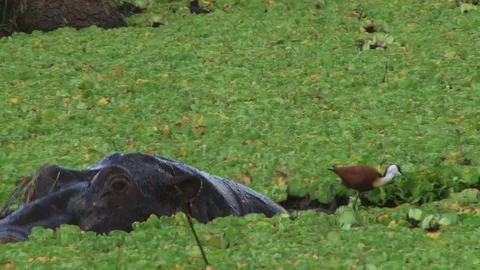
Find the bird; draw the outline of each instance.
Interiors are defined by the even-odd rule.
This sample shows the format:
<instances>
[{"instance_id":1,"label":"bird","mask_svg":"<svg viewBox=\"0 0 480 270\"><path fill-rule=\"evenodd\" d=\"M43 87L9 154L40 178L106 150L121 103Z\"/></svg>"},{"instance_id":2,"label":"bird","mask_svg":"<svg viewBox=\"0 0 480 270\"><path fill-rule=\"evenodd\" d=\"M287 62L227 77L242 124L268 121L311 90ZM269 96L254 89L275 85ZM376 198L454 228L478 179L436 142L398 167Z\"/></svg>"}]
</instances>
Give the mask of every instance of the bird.
<instances>
[{"instance_id":1,"label":"bird","mask_svg":"<svg viewBox=\"0 0 480 270\"><path fill-rule=\"evenodd\" d=\"M198 0L189 0L189 6L188 4L189 9L192 14L206 14L211 12L211 10L207 8L204 8L200 7L199 2Z\"/></svg>"},{"instance_id":2,"label":"bird","mask_svg":"<svg viewBox=\"0 0 480 270\"><path fill-rule=\"evenodd\" d=\"M351 189L358 191L357 197L354 202L353 209L356 213L356 203L360 195L360 193L367 192L374 189L391 182L396 176L402 176L408 179L411 179L404 174L401 170L400 166L396 164L390 164L385 171L383 175L374 168L370 166L364 165L358 165L343 167L332 166L332 168L327 169L332 171L340 177L342 181L341 183L335 182L330 185L330 192L332 195L333 188L333 184L342 184Z\"/></svg>"}]
</instances>

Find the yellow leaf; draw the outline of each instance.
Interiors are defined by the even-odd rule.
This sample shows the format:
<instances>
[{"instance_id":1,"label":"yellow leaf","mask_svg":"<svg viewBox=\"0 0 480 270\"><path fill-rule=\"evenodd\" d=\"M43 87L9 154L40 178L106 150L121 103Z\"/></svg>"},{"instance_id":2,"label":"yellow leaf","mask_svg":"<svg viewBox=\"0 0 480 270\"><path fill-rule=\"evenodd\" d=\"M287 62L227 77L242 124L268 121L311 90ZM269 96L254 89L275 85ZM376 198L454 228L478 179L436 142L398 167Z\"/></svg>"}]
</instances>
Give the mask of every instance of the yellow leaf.
<instances>
[{"instance_id":1,"label":"yellow leaf","mask_svg":"<svg viewBox=\"0 0 480 270\"><path fill-rule=\"evenodd\" d=\"M456 53L456 52L452 50L449 50L445 52L444 55L445 58L451 58L455 57Z\"/></svg>"},{"instance_id":2,"label":"yellow leaf","mask_svg":"<svg viewBox=\"0 0 480 270\"><path fill-rule=\"evenodd\" d=\"M280 186L286 186L287 183L286 182L283 176L280 176L273 180L273 184Z\"/></svg>"},{"instance_id":3,"label":"yellow leaf","mask_svg":"<svg viewBox=\"0 0 480 270\"><path fill-rule=\"evenodd\" d=\"M128 148L131 149L135 149L135 143L132 141L130 141L127 145Z\"/></svg>"},{"instance_id":4,"label":"yellow leaf","mask_svg":"<svg viewBox=\"0 0 480 270\"><path fill-rule=\"evenodd\" d=\"M256 167L255 163L251 162L249 164L248 162L248 167L252 168Z\"/></svg>"},{"instance_id":5,"label":"yellow leaf","mask_svg":"<svg viewBox=\"0 0 480 270\"><path fill-rule=\"evenodd\" d=\"M168 125L165 125L163 129L162 130L163 135L167 135L169 133L170 129Z\"/></svg>"},{"instance_id":6,"label":"yellow leaf","mask_svg":"<svg viewBox=\"0 0 480 270\"><path fill-rule=\"evenodd\" d=\"M149 80L142 79L138 79L136 82L136 84L143 84L149 81Z\"/></svg>"},{"instance_id":7,"label":"yellow leaf","mask_svg":"<svg viewBox=\"0 0 480 270\"><path fill-rule=\"evenodd\" d=\"M192 127L192 131L198 136L202 135L203 134L206 127L207 126L201 125L197 125L199 126L194 126Z\"/></svg>"},{"instance_id":8,"label":"yellow leaf","mask_svg":"<svg viewBox=\"0 0 480 270\"><path fill-rule=\"evenodd\" d=\"M106 105L110 103L110 99L108 96L107 98L103 98L99 100L99 103Z\"/></svg>"},{"instance_id":9,"label":"yellow leaf","mask_svg":"<svg viewBox=\"0 0 480 270\"><path fill-rule=\"evenodd\" d=\"M84 159L87 160L91 159L90 158L88 153L85 153L84 155Z\"/></svg>"},{"instance_id":10,"label":"yellow leaf","mask_svg":"<svg viewBox=\"0 0 480 270\"><path fill-rule=\"evenodd\" d=\"M183 80L181 83L182 86L185 87L192 85L192 83L187 80Z\"/></svg>"},{"instance_id":11,"label":"yellow leaf","mask_svg":"<svg viewBox=\"0 0 480 270\"><path fill-rule=\"evenodd\" d=\"M331 72L329 75L329 77L334 77L343 76L344 74L344 72L342 71L334 71L335 72Z\"/></svg>"},{"instance_id":12,"label":"yellow leaf","mask_svg":"<svg viewBox=\"0 0 480 270\"><path fill-rule=\"evenodd\" d=\"M123 104L119 104L118 106L121 111L125 112L129 110L129 107L128 106Z\"/></svg>"},{"instance_id":13,"label":"yellow leaf","mask_svg":"<svg viewBox=\"0 0 480 270\"><path fill-rule=\"evenodd\" d=\"M196 121L197 125L202 125L204 120L204 116L203 115L199 115Z\"/></svg>"},{"instance_id":14,"label":"yellow leaf","mask_svg":"<svg viewBox=\"0 0 480 270\"><path fill-rule=\"evenodd\" d=\"M242 171L238 177L237 176L238 182L239 182L245 185L247 185L251 184L252 180L252 178L249 172Z\"/></svg>"},{"instance_id":15,"label":"yellow leaf","mask_svg":"<svg viewBox=\"0 0 480 270\"><path fill-rule=\"evenodd\" d=\"M15 104L19 102L19 98L17 97L13 97L12 99L11 97L9 101L11 101L9 102Z\"/></svg>"},{"instance_id":16,"label":"yellow leaf","mask_svg":"<svg viewBox=\"0 0 480 270\"><path fill-rule=\"evenodd\" d=\"M384 219L390 218L389 217L389 215L385 214L381 214L383 215L378 216L376 219L377 222L381 223L383 220Z\"/></svg>"},{"instance_id":17,"label":"yellow leaf","mask_svg":"<svg viewBox=\"0 0 480 270\"><path fill-rule=\"evenodd\" d=\"M182 157L187 157L188 155L188 151L184 150L181 150L180 153L180 155L184 156Z\"/></svg>"},{"instance_id":18,"label":"yellow leaf","mask_svg":"<svg viewBox=\"0 0 480 270\"><path fill-rule=\"evenodd\" d=\"M390 222L388 226L389 229L393 229L396 225L398 223L394 220L390 221Z\"/></svg>"},{"instance_id":19,"label":"yellow leaf","mask_svg":"<svg viewBox=\"0 0 480 270\"><path fill-rule=\"evenodd\" d=\"M445 35L446 38L449 39L453 38L456 34L456 32L452 31L451 32L447 32Z\"/></svg>"},{"instance_id":20,"label":"yellow leaf","mask_svg":"<svg viewBox=\"0 0 480 270\"><path fill-rule=\"evenodd\" d=\"M14 269L14 264L9 262L10 263L6 263L4 267L4 269L9 270Z\"/></svg>"},{"instance_id":21,"label":"yellow leaf","mask_svg":"<svg viewBox=\"0 0 480 270\"><path fill-rule=\"evenodd\" d=\"M433 238L437 238L439 237L439 233L437 232L428 232L425 234L429 237Z\"/></svg>"},{"instance_id":22,"label":"yellow leaf","mask_svg":"<svg viewBox=\"0 0 480 270\"><path fill-rule=\"evenodd\" d=\"M178 264L177 263L173 269L178 270L183 270L184 268Z\"/></svg>"},{"instance_id":23,"label":"yellow leaf","mask_svg":"<svg viewBox=\"0 0 480 270\"><path fill-rule=\"evenodd\" d=\"M36 261L41 262L54 261L54 262L58 261L58 257L55 256L51 258L43 256L39 256L41 257L32 258L28 259L28 262L31 263Z\"/></svg>"},{"instance_id":24,"label":"yellow leaf","mask_svg":"<svg viewBox=\"0 0 480 270\"><path fill-rule=\"evenodd\" d=\"M314 180L310 178L307 178L303 180L306 184L310 185L314 183Z\"/></svg>"},{"instance_id":25,"label":"yellow leaf","mask_svg":"<svg viewBox=\"0 0 480 270\"><path fill-rule=\"evenodd\" d=\"M247 263L237 262L237 269L242 269L243 267L247 265Z\"/></svg>"},{"instance_id":26,"label":"yellow leaf","mask_svg":"<svg viewBox=\"0 0 480 270\"><path fill-rule=\"evenodd\" d=\"M320 74L315 74L311 75L307 78L310 80L315 81L322 77L322 75Z\"/></svg>"},{"instance_id":27,"label":"yellow leaf","mask_svg":"<svg viewBox=\"0 0 480 270\"><path fill-rule=\"evenodd\" d=\"M452 209L458 209L460 208L460 204L459 206L458 202L455 202L451 204L447 204L445 203L444 205L449 208Z\"/></svg>"}]
</instances>

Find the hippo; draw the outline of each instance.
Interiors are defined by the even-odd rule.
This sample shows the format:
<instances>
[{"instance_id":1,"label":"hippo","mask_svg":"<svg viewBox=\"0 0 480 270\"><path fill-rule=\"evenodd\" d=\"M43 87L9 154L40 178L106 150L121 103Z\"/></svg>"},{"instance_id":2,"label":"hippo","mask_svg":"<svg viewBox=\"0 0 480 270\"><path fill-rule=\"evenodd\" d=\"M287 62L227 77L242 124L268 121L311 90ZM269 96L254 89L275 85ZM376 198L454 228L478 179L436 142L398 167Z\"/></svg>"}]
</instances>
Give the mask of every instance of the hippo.
<instances>
[{"instance_id":1,"label":"hippo","mask_svg":"<svg viewBox=\"0 0 480 270\"><path fill-rule=\"evenodd\" d=\"M218 217L232 216L243 216L250 213L260 213L268 217L287 212L284 208L265 196L239 183L205 172L176 160L161 156L135 152L133 153L112 153L93 165L81 170L73 170L54 164L44 164L32 178L26 191L28 200L16 210L0 220L0 243L27 241L33 227L38 226L45 228L56 229L62 224L78 225L83 231L93 231L99 234L106 234L114 230L132 231L132 223L147 220L150 215L163 216L170 216L176 213L189 211L189 215L202 223L206 223Z\"/></svg>"}]
</instances>

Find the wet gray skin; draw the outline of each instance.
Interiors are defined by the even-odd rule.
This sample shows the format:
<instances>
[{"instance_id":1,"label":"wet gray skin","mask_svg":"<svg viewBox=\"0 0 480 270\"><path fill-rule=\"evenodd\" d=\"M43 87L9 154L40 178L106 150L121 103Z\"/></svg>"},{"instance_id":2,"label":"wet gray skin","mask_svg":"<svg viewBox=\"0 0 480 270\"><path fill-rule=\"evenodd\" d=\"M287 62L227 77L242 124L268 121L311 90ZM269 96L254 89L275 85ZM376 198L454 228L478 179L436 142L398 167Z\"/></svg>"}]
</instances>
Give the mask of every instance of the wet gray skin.
<instances>
[{"instance_id":1,"label":"wet gray skin","mask_svg":"<svg viewBox=\"0 0 480 270\"><path fill-rule=\"evenodd\" d=\"M251 213L262 213L269 217L287 211L276 203L264 196L243 185L202 171L180 162L163 157L136 153L125 154L115 153L105 157L102 161L83 170L72 170L54 165L44 165L34 177L35 183L31 202L25 204L5 218L0 220L0 243L26 241L33 227L38 226L54 229L63 224L78 225L82 230L100 233L107 233L113 230L131 231L133 222L144 221L152 214L159 216L168 216L184 210L179 195L191 206L191 216L204 223L216 218L230 215L241 216Z\"/></svg>"},{"instance_id":2,"label":"wet gray skin","mask_svg":"<svg viewBox=\"0 0 480 270\"><path fill-rule=\"evenodd\" d=\"M56 228L62 224L72 224L73 218L70 214L69 216L66 202L71 198L78 195L87 188L88 184L86 181L72 186L67 189L53 193L48 196L40 198L34 202L22 205L19 209L0 221L0 243L4 243L22 241L28 240L28 236L32 228L36 226L53 229Z\"/></svg>"}]
</instances>

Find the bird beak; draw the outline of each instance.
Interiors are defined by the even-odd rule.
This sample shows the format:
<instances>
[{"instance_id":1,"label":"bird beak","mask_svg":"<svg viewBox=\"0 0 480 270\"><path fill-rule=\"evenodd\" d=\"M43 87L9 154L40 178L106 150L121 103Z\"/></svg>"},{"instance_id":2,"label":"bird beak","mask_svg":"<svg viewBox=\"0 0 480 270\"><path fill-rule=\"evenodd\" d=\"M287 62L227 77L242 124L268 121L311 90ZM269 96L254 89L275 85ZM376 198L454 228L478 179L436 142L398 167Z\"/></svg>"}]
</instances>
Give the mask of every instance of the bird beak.
<instances>
[{"instance_id":1,"label":"bird beak","mask_svg":"<svg viewBox=\"0 0 480 270\"><path fill-rule=\"evenodd\" d=\"M408 179L412 179L411 178L407 176L402 172L400 170L401 175Z\"/></svg>"}]
</instances>

